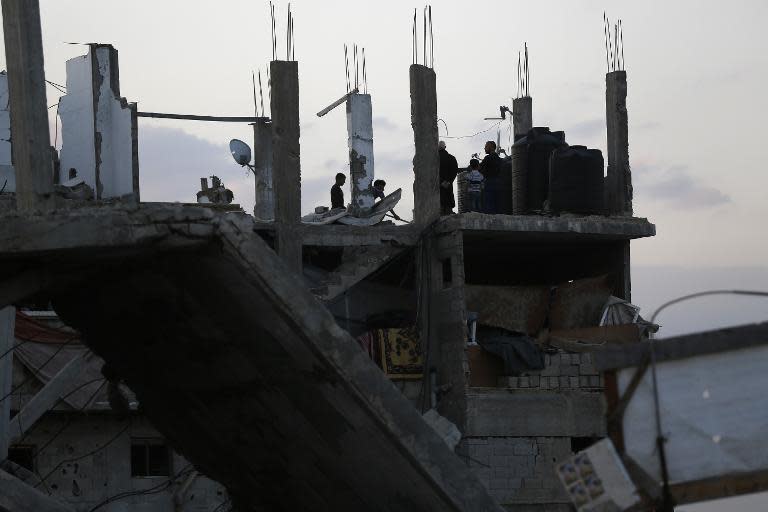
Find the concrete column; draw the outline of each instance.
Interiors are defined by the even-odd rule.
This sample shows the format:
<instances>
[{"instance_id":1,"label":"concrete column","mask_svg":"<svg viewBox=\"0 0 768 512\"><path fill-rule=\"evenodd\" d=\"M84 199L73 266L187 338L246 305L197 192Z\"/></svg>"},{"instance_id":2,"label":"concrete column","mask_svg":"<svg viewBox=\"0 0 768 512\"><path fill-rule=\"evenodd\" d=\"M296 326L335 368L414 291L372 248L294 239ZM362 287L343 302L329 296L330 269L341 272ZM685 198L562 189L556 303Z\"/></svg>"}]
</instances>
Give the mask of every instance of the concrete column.
<instances>
[{"instance_id":1,"label":"concrete column","mask_svg":"<svg viewBox=\"0 0 768 512\"><path fill-rule=\"evenodd\" d=\"M261 221L273 221L275 217L275 205L273 185L273 138L272 123L270 119L263 118L257 120L254 124L254 155L255 177L255 196L254 217Z\"/></svg>"},{"instance_id":2,"label":"concrete column","mask_svg":"<svg viewBox=\"0 0 768 512\"><path fill-rule=\"evenodd\" d=\"M371 96L367 94L353 94L348 97L346 104L349 155L350 171L350 182L352 213L355 214L373 207L374 199L372 192L372 183L374 179L374 164Z\"/></svg>"},{"instance_id":3,"label":"concrete column","mask_svg":"<svg viewBox=\"0 0 768 512\"><path fill-rule=\"evenodd\" d=\"M273 139L272 143L273 165L273 177L277 239L277 252L294 271L301 273L302 264L302 242L300 232L300 204L301 196L299 98L298 63L294 61L272 61L270 65L271 77L271 106Z\"/></svg>"},{"instance_id":4,"label":"concrete column","mask_svg":"<svg viewBox=\"0 0 768 512\"><path fill-rule=\"evenodd\" d=\"M16 172L16 203L20 210L43 210L52 205L53 172L50 154L50 144L39 5L38 0L2 0L2 13L11 110L11 128L14 147L13 162Z\"/></svg>"},{"instance_id":5,"label":"concrete column","mask_svg":"<svg viewBox=\"0 0 768 512\"><path fill-rule=\"evenodd\" d=\"M0 310L0 355L4 354L12 348L15 342L15 309L12 305ZM9 395L7 398L0 403L0 461L7 459L8 448L10 443L10 432L9 428L10 416L10 410L12 399ZM11 392L12 386L13 352L11 351L0 360L0 398L6 397Z\"/></svg>"},{"instance_id":6,"label":"concrete column","mask_svg":"<svg viewBox=\"0 0 768 512\"><path fill-rule=\"evenodd\" d=\"M16 192L16 185L15 172L12 163L12 145L10 107L8 84L8 78L6 72L2 71L0 74L0 188L5 193Z\"/></svg>"},{"instance_id":7,"label":"concrete column","mask_svg":"<svg viewBox=\"0 0 768 512\"><path fill-rule=\"evenodd\" d=\"M424 226L429 224L440 217L439 179L439 163L436 88L436 76L435 71L422 65L412 64L410 69L411 121L414 133L415 155L413 160L414 168L414 223Z\"/></svg>"},{"instance_id":8,"label":"concrete column","mask_svg":"<svg viewBox=\"0 0 768 512\"><path fill-rule=\"evenodd\" d=\"M516 139L520 136L527 134L532 127L532 98L529 96L513 99L513 127L514 139Z\"/></svg>"},{"instance_id":9,"label":"concrete column","mask_svg":"<svg viewBox=\"0 0 768 512\"><path fill-rule=\"evenodd\" d=\"M608 163L606 185L606 192L607 204L610 214L625 215L631 216L633 212L632 204L633 194L628 148L628 116L626 104L627 88L626 72L622 70L606 74L606 106Z\"/></svg>"}]
</instances>

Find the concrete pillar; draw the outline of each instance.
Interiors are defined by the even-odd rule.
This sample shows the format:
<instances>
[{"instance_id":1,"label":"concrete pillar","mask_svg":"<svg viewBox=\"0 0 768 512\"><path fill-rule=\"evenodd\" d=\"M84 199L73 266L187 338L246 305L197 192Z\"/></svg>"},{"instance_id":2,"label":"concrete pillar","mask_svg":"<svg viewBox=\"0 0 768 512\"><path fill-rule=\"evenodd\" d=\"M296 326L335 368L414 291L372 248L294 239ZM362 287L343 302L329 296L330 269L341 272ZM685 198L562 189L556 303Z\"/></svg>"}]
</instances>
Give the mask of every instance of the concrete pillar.
<instances>
[{"instance_id":1,"label":"concrete pillar","mask_svg":"<svg viewBox=\"0 0 768 512\"><path fill-rule=\"evenodd\" d=\"M5 397L11 393L12 385L13 353L11 349L15 343L15 308L12 306L0 309L0 355L9 351L0 361L0 398ZM0 403L0 461L6 460L8 449L10 442L10 432L9 428L10 416L10 410L12 399L9 395L7 398Z\"/></svg>"},{"instance_id":2,"label":"concrete pillar","mask_svg":"<svg viewBox=\"0 0 768 512\"><path fill-rule=\"evenodd\" d=\"M10 107L8 84L8 78L6 72L2 71L0 74L0 188L5 193L16 192L16 186L15 171L12 164L12 147Z\"/></svg>"},{"instance_id":3,"label":"concrete pillar","mask_svg":"<svg viewBox=\"0 0 768 512\"><path fill-rule=\"evenodd\" d=\"M254 124L254 156L255 178L255 196L254 217L261 221L273 221L275 217L275 206L273 184L273 138L272 123L270 119L263 118L257 120Z\"/></svg>"},{"instance_id":4,"label":"concrete pillar","mask_svg":"<svg viewBox=\"0 0 768 512\"><path fill-rule=\"evenodd\" d=\"M626 72L622 70L606 73L606 106L608 163L606 185L606 192L607 204L610 214L625 215L631 216L633 212L632 204L633 194L628 148L628 116L626 104L627 88Z\"/></svg>"},{"instance_id":5,"label":"concrete pillar","mask_svg":"<svg viewBox=\"0 0 768 512\"><path fill-rule=\"evenodd\" d=\"M350 182L352 213L355 214L373 207L374 199L372 192L372 185L374 178L374 164L371 96L367 94L353 94L348 97L346 104L349 155L350 171Z\"/></svg>"},{"instance_id":6,"label":"concrete pillar","mask_svg":"<svg viewBox=\"0 0 768 512\"><path fill-rule=\"evenodd\" d=\"M300 206L301 196L299 98L298 65L297 61L272 61L270 65L271 79L271 92L273 175L276 229L277 233L276 241L278 254L286 261L290 268L300 273L302 266L302 243L300 231Z\"/></svg>"},{"instance_id":7,"label":"concrete pillar","mask_svg":"<svg viewBox=\"0 0 768 512\"><path fill-rule=\"evenodd\" d=\"M532 127L532 98L529 96L522 97L513 99L513 131L515 140L520 136L526 135Z\"/></svg>"},{"instance_id":8,"label":"concrete pillar","mask_svg":"<svg viewBox=\"0 0 768 512\"><path fill-rule=\"evenodd\" d=\"M59 112L62 123L62 146L59 183L65 183L69 178L70 169L75 169L77 176L93 188L96 199L114 198L132 194L138 201L139 193L139 173L136 104L130 104L120 96L118 52L112 45L91 44L87 55L76 57L67 61L67 94L60 99Z\"/></svg>"},{"instance_id":9,"label":"concrete pillar","mask_svg":"<svg viewBox=\"0 0 768 512\"><path fill-rule=\"evenodd\" d=\"M38 0L2 0L2 13L11 110L11 130L14 135L14 147L13 162L16 172L16 205L21 210L43 210L52 206L53 173L50 155L50 144L39 5Z\"/></svg>"},{"instance_id":10,"label":"concrete pillar","mask_svg":"<svg viewBox=\"0 0 768 512\"><path fill-rule=\"evenodd\" d=\"M424 226L440 217L438 132L437 121L436 76L434 70L422 65L412 64L410 69L411 121L414 133L415 155L413 160L414 170L414 223Z\"/></svg>"}]
</instances>

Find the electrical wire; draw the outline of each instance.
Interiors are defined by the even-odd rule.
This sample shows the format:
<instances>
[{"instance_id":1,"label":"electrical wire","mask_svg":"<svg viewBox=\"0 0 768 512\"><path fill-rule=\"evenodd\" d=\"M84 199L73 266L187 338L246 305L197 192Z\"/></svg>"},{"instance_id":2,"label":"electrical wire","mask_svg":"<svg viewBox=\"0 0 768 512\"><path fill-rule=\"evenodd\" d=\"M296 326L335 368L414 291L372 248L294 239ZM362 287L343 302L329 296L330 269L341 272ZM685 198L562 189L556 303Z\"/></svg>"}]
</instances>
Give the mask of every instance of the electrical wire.
<instances>
[{"instance_id":1,"label":"electrical wire","mask_svg":"<svg viewBox=\"0 0 768 512\"><path fill-rule=\"evenodd\" d=\"M71 338L64 343L43 363L37 368L33 370L33 374L38 372L54 359L69 343L76 338ZM0 404L5 400L12 395L22 387L32 378L32 374L24 379L21 383L0 399Z\"/></svg>"},{"instance_id":2,"label":"electrical wire","mask_svg":"<svg viewBox=\"0 0 768 512\"><path fill-rule=\"evenodd\" d=\"M63 426L47 441L38 449L36 451L35 458L39 457L40 454L44 452L46 448L68 428L74 420L73 421L73 416L70 416ZM84 411L86 407L90 404L104 385L105 382L101 382L103 383L95 390L84 404L84 405L75 411L79 412ZM96 381L101 380L106 381L106 379L96 379Z\"/></svg>"},{"instance_id":3,"label":"electrical wire","mask_svg":"<svg viewBox=\"0 0 768 512\"><path fill-rule=\"evenodd\" d=\"M43 477L42 477L41 482L35 485L35 487L45 482L45 480L55 472L64 464L78 461L95 454L104 449L117 440L122 434L126 432L131 425L131 421L130 418L124 428L122 429L114 436L101 446L82 455L77 457L62 460ZM93 395L94 398L96 394L103 386L103 382ZM64 429L61 429L57 434L58 437ZM56 436L54 436L49 442L48 444L54 440ZM70 422L65 426L69 426ZM92 397L89 402L93 399Z\"/></svg>"},{"instance_id":4,"label":"electrical wire","mask_svg":"<svg viewBox=\"0 0 768 512\"><path fill-rule=\"evenodd\" d=\"M444 139L460 139L471 138L481 134L487 132L500 125L503 120L498 122L485 129L470 135L458 136L446 136L441 137Z\"/></svg>"},{"instance_id":5,"label":"electrical wire","mask_svg":"<svg viewBox=\"0 0 768 512\"><path fill-rule=\"evenodd\" d=\"M93 512L112 502L128 497L142 495L147 495L156 494L165 490L179 479L194 471L194 469L190 463L178 474L157 485L145 490L129 491L122 492L112 496L91 508L88 512Z\"/></svg>"}]
</instances>

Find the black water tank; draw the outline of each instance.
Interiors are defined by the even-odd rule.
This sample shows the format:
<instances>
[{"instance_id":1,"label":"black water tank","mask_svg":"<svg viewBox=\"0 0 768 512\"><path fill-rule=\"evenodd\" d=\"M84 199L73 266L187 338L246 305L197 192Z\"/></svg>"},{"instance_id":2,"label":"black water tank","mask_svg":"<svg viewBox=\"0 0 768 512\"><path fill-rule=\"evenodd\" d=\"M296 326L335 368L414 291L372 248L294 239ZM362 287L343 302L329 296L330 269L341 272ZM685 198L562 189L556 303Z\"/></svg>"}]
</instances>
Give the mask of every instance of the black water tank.
<instances>
[{"instance_id":1,"label":"black water tank","mask_svg":"<svg viewBox=\"0 0 768 512\"><path fill-rule=\"evenodd\" d=\"M513 214L512 175L512 161L511 157L501 159L501 166L498 183L499 188L498 193L498 213L503 214Z\"/></svg>"},{"instance_id":2,"label":"black water tank","mask_svg":"<svg viewBox=\"0 0 768 512\"><path fill-rule=\"evenodd\" d=\"M525 205L523 209L516 208L516 213L544 210L544 204L548 197L549 189L549 158L553 150L566 146L565 135L563 131L553 132L547 127L534 127L522 138L515 142L514 147L523 146L527 147L527 171L525 175ZM517 171L517 167L513 164L513 173ZM519 192L514 195L519 196Z\"/></svg>"},{"instance_id":3,"label":"black water tank","mask_svg":"<svg viewBox=\"0 0 768 512\"><path fill-rule=\"evenodd\" d=\"M601 151L596 149L589 149L584 146L570 146L552 151L549 163L549 202L550 210L555 213L566 212L589 214L601 214L605 212L604 201L604 182L603 177L604 161Z\"/></svg>"}]
</instances>

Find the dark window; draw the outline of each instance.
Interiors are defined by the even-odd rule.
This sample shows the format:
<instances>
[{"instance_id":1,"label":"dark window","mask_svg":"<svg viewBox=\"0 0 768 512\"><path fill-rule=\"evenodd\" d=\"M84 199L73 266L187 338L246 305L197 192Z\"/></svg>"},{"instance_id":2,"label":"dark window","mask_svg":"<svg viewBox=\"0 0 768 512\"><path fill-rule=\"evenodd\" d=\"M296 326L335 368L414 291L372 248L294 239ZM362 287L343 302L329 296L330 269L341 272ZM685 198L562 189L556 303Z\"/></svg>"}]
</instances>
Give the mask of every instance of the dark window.
<instances>
[{"instance_id":1,"label":"dark window","mask_svg":"<svg viewBox=\"0 0 768 512\"><path fill-rule=\"evenodd\" d=\"M161 440L153 439L133 439L131 447L131 473L132 477L170 476L170 454L168 448Z\"/></svg>"},{"instance_id":2,"label":"dark window","mask_svg":"<svg viewBox=\"0 0 768 512\"><path fill-rule=\"evenodd\" d=\"M8 448L8 460L30 471L34 471L34 456L35 446L28 446L20 445L18 446L13 446Z\"/></svg>"},{"instance_id":3,"label":"dark window","mask_svg":"<svg viewBox=\"0 0 768 512\"><path fill-rule=\"evenodd\" d=\"M442 260L442 264L443 288L449 288L452 284L453 279L452 272L452 267L451 258L446 259Z\"/></svg>"},{"instance_id":4,"label":"dark window","mask_svg":"<svg viewBox=\"0 0 768 512\"><path fill-rule=\"evenodd\" d=\"M603 438L597 437L572 437L570 440L571 448L571 452L575 454L576 453L585 450L602 439Z\"/></svg>"}]
</instances>

